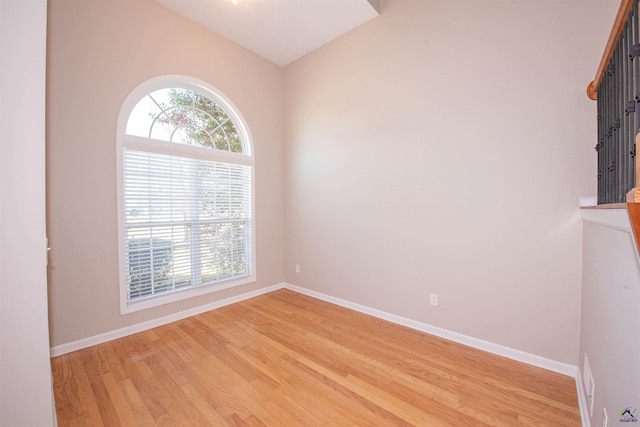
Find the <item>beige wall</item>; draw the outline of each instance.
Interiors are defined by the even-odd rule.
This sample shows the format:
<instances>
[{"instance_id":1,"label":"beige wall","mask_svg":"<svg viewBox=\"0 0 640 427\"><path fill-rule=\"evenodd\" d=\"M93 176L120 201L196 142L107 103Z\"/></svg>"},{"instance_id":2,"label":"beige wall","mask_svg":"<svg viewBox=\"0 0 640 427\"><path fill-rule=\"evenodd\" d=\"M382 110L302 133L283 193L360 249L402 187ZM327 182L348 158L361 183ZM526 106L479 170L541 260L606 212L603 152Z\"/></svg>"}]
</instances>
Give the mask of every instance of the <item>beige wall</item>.
<instances>
[{"instance_id":1,"label":"beige wall","mask_svg":"<svg viewBox=\"0 0 640 427\"><path fill-rule=\"evenodd\" d=\"M285 276L287 282L401 316L566 363L577 364L580 314L581 236L577 198L595 193L595 104L585 96L586 84L592 79L617 8L614 1L447 1L395 0L387 3L380 17L285 68L286 165L285 184L286 257ZM429 293L439 293L440 306L429 306Z\"/></svg>"},{"instance_id":2,"label":"beige wall","mask_svg":"<svg viewBox=\"0 0 640 427\"><path fill-rule=\"evenodd\" d=\"M283 110L282 69L237 46L149 0L86 1L82 0L51 0L49 4L47 99L47 201L49 235L52 248L49 273L50 289L51 342L55 346L134 324L283 281ZM239 108L248 123L254 139L256 166L257 281L253 284L123 316L119 312L118 289L115 145L117 119L120 107L128 94L139 84L153 77L168 74L184 74L203 80L220 90Z\"/></svg>"}]
</instances>

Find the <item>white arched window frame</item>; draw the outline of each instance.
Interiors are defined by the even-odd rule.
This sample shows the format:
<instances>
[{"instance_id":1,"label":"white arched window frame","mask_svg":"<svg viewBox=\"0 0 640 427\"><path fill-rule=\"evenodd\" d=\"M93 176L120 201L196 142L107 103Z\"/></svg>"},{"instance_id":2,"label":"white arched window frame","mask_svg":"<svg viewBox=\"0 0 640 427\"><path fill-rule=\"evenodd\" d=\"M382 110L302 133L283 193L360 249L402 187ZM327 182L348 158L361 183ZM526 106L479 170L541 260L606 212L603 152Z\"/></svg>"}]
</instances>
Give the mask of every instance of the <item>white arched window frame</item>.
<instances>
[{"instance_id":1,"label":"white arched window frame","mask_svg":"<svg viewBox=\"0 0 640 427\"><path fill-rule=\"evenodd\" d=\"M120 300L122 314L136 311L248 283L255 281L254 161L252 138L246 122L236 107L219 91L205 82L190 77L173 75L159 77L146 81L133 90L124 102L119 115L117 134L117 168ZM178 124L180 118L167 112L172 108L148 96L172 90L191 94L214 104L217 112L216 118L228 116L235 131L233 148L223 126L228 130L230 123L219 123L194 105L191 122L196 123L205 115L218 125L212 132L210 127L201 133L208 143L198 146L188 141L188 129ZM143 100L156 104L155 119L149 114L150 131L146 134L128 124L139 111ZM164 132L156 132L164 124ZM223 138L213 138L213 132Z\"/></svg>"}]
</instances>

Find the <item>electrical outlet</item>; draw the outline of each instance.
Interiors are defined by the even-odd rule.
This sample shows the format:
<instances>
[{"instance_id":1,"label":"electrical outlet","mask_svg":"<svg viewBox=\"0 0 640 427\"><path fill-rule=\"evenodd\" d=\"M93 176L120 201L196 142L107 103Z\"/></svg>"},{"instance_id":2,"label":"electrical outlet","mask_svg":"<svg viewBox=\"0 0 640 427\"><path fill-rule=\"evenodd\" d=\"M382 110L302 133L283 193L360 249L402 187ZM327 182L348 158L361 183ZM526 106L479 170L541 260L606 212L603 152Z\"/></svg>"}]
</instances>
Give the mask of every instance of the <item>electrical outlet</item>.
<instances>
[{"instance_id":1,"label":"electrical outlet","mask_svg":"<svg viewBox=\"0 0 640 427\"><path fill-rule=\"evenodd\" d=\"M300 270L300 265L296 265L295 268L296 273L300 273L301 269Z\"/></svg>"},{"instance_id":2,"label":"electrical outlet","mask_svg":"<svg viewBox=\"0 0 640 427\"><path fill-rule=\"evenodd\" d=\"M438 294L432 293L430 295L430 305L433 306L438 306Z\"/></svg>"},{"instance_id":3,"label":"electrical outlet","mask_svg":"<svg viewBox=\"0 0 640 427\"><path fill-rule=\"evenodd\" d=\"M603 407L602 425L602 427L608 427L608 417L607 413L606 408Z\"/></svg>"}]
</instances>

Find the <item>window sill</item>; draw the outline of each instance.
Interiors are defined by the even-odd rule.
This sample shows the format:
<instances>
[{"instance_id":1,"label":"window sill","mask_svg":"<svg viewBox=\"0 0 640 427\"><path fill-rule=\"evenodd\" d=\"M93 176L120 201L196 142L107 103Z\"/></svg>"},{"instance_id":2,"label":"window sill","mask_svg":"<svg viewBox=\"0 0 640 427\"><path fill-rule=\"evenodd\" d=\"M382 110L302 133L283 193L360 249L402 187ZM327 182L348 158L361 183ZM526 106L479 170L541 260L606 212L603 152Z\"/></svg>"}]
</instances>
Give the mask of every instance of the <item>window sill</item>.
<instances>
[{"instance_id":1,"label":"window sill","mask_svg":"<svg viewBox=\"0 0 640 427\"><path fill-rule=\"evenodd\" d=\"M256 278L255 274L225 282L217 283L190 288L170 293L146 300L137 302L133 302L127 303L125 299L121 301L121 315L128 314L158 306L164 305L190 298L212 293L255 282Z\"/></svg>"}]
</instances>

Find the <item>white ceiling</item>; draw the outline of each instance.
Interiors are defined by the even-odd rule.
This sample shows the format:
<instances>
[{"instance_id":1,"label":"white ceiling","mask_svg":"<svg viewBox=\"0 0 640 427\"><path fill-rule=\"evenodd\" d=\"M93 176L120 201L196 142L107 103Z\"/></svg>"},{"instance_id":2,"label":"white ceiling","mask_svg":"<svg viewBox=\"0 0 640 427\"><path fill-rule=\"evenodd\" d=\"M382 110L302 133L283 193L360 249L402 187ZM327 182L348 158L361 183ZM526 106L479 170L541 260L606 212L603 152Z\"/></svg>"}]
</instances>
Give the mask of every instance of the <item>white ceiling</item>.
<instances>
[{"instance_id":1,"label":"white ceiling","mask_svg":"<svg viewBox=\"0 0 640 427\"><path fill-rule=\"evenodd\" d=\"M204 26L232 41L281 66L286 65L379 15L379 0L234 0L216 0L155 0L159 3Z\"/></svg>"}]
</instances>

